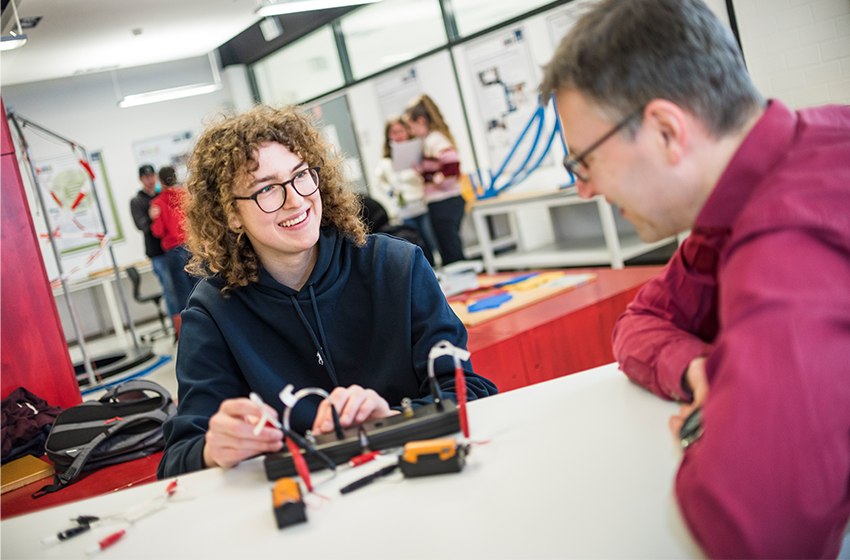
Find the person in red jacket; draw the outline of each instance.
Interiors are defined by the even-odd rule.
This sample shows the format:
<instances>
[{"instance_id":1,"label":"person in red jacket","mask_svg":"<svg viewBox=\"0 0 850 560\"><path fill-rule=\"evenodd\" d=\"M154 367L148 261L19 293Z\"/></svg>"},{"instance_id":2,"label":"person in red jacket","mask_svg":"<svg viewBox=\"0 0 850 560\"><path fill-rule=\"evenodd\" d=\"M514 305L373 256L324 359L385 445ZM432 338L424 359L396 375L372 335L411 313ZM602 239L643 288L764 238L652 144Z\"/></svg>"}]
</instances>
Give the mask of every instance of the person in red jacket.
<instances>
[{"instance_id":1,"label":"person in red jacket","mask_svg":"<svg viewBox=\"0 0 850 560\"><path fill-rule=\"evenodd\" d=\"M190 255L186 247L185 216L184 210L186 191L177 182L177 176L173 167L165 166L159 170L159 177L162 189L161 193L152 200L149 212L152 220L151 231L159 240L165 253L166 273L166 281L171 284L167 287L175 294L174 298L166 298L176 335L179 336L181 313L185 306L194 283L185 268Z\"/></svg>"},{"instance_id":2,"label":"person in red jacket","mask_svg":"<svg viewBox=\"0 0 850 560\"><path fill-rule=\"evenodd\" d=\"M827 106L793 111L778 100L765 101L753 85L732 32L699 0L601 0L577 21L547 66L541 91L546 101L554 93L569 153L564 161L582 197L603 196L631 221L645 242L691 231L661 274L643 287L617 324L613 336L614 354L626 376L660 396L685 403L668 425L685 450L675 483L677 502L692 533L710 558L834 558L839 552L850 515L850 217L850 106Z\"/></svg>"}]
</instances>

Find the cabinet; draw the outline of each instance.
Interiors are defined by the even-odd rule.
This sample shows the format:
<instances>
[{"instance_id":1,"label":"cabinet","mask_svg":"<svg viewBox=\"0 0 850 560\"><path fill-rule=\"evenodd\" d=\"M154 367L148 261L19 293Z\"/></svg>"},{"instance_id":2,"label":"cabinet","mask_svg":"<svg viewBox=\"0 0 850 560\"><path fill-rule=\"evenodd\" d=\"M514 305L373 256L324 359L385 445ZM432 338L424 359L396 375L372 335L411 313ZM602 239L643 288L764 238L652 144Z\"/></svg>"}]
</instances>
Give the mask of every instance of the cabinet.
<instances>
[{"instance_id":1,"label":"cabinet","mask_svg":"<svg viewBox=\"0 0 850 560\"><path fill-rule=\"evenodd\" d=\"M601 195L588 200L580 198L573 187L557 191L508 194L493 198L476 201L470 211L485 270L491 274L497 271L517 269L607 265L616 269L623 268L624 261L676 241L676 236L651 243L642 243L631 223L615 214L611 205ZM508 225L506 234L492 235L487 218L506 215ZM499 248L514 244L516 249L497 253Z\"/></svg>"}]
</instances>

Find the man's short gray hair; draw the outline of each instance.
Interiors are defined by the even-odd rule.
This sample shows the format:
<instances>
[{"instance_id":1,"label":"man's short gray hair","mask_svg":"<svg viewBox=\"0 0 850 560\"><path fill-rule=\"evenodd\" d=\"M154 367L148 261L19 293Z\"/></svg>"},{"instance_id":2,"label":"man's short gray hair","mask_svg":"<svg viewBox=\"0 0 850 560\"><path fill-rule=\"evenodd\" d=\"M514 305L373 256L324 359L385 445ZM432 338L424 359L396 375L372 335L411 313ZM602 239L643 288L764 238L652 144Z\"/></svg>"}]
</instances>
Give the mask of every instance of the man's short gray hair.
<instances>
[{"instance_id":1,"label":"man's short gray hair","mask_svg":"<svg viewBox=\"0 0 850 560\"><path fill-rule=\"evenodd\" d=\"M700 0L601 0L582 15L558 47L553 58L546 67L540 90L545 101L558 90L574 89L601 108L612 121L622 119L657 97L672 101L702 121L714 136L720 137L738 130L765 102L755 88L745 67L740 50L732 34Z\"/></svg>"}]
</instances>

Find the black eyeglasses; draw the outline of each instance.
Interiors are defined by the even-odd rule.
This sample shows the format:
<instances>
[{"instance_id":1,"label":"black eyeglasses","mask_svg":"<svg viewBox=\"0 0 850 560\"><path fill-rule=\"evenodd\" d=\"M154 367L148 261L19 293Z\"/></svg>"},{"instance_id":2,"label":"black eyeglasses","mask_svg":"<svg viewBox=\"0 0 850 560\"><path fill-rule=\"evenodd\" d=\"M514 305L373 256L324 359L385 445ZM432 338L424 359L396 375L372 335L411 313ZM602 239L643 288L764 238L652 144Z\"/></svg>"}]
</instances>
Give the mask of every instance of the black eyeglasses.
<instances>
[{"instance_id":1,"label":"black eyeglasses","mask_svg":"<svg viewBox=\"0 0 850 560\"><path fill-rule=\"evenodd\" d=\"M594 150L600 146L611 137L625 127L631 121L635 118L642 115L644 107L641 108L628 116L578 156L572 157L569 153L564 157L563 164L567 171L574 175L583 182L588 182L587 176L579 170L579 166L586 166L584 159Z\"/></svg>"},{"instance_id":2,"label":"black eyeglasses","mask_svg":"<svg viewBox=\"0 0 850 560\"><path fill-rule=\"evenodd\" d=\"M262 212L269 213L277 212L285 203L287 190L285 186L290 185L296 193L302 197L309 197L319 189L319 175L320 167L312 167L300 171L291 179L282 183L271 184L267 185L248 197L233 197L237 200L254 200Z\"/></svg>"}]
</instances>

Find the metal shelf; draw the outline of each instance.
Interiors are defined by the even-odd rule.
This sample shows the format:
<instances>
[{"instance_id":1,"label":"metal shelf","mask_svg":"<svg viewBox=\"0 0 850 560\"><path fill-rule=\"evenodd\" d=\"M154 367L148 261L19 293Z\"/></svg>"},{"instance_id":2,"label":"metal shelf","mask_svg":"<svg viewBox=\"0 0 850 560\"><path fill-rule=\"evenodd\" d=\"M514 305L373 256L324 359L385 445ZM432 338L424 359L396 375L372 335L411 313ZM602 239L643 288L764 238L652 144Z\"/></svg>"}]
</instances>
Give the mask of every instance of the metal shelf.
<instances>
[{"instance_id":1,"label":"metal shelf","mask_svg":"<svg viewBox=\"0 0 850 560\"><path fill-rule=\"evenodd\" d=\"M541 268L571 266L591 266L608 265L614 268L623 268L624 261L676 241L675 236L651 244L642 242L635 233L621 232L617 229L612 208L601 196L588 200L579 198L575 192L566 191L507 196L478 202L472 208L471 212L485 271L491 274L501 270L524 268ZM602 236L562 238L528 248L521 230L522 210L534 206L549 209L565 206L595 204L602 231ZM507 214L510 231L508 235L494 239L489 236L486 217ZM517 249L495 255L496 251L515 243ZM555 219L550 212L550 219Z\"/></svg>"}]
</instances>

